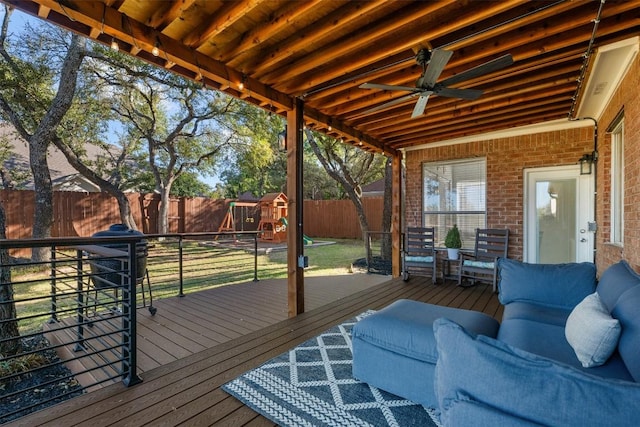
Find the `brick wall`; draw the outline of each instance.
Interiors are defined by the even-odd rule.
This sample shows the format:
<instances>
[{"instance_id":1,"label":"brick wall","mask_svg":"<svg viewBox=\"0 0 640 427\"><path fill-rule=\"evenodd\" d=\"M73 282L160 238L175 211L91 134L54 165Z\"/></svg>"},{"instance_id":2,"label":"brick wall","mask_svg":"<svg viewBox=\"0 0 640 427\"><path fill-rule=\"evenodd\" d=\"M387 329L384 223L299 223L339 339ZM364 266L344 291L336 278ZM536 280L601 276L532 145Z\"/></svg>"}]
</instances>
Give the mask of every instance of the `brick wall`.
<instances>
[{"instance_id":1,"label":"brick wall","mask_svg":"<svg viewBox=\"0 0 640 427\"><path fill-rule=\"evenodd\" d=\"M640 271L640 98L639 94L640 80L640 58L637 54L635 60L599 120L599 158L597 166L597 197L596 216L599 228L597 235L597 259L598 271L602 271L605 267L625 258L635 270ZM624 247L609 244L611 233L610 213L611 183L610 175L611 159L611 138L606 131L621 110L624 110L624 160L625 166L624 189Z\"/></svg>"},{"instance_id":2,"label":"brick wall","mask_svg":"<svg viewBox=\"0 0 640 427\"><path fill-rule=\"evenodd\" d=\"M582 154L592 152L594 127L589 127L446 146L406 152L406 182L405 217L407 226L421 225L422 175L421 166L423 162L480 157L487 157L487 226L499 228L505 227L510 229L509 257L522 259L523 249L523 226L524 168L575 164ZM608 266L624 258L640 272L640 96L640 55L638 55L598 121L598 148L596 212L598 227L596 242L598 271L602 271ZM610 192L611 138L605 132L620 110L624 110L625 124L625 184L624 248L608 243L610 238Z\"/></svg>"},{"instance_id":3,"label":"brick wall","mask_svg":"<svg viewBox=\"0 0 640 427\"><path fill-rule=\"evenodd\" d=\"M584 128L565 130L446 146L407 152L406 161L407 172L406 217L407 226L421 225L422 175L422 163L439 160L448 160L478 157L485 157L487 168L487 228L508 228L510 231L509 258L522 259L523 249L523 226L524 168L575 164L584 153L591 152L593 147L593 126Z\"/></svg>"}]
</instances>

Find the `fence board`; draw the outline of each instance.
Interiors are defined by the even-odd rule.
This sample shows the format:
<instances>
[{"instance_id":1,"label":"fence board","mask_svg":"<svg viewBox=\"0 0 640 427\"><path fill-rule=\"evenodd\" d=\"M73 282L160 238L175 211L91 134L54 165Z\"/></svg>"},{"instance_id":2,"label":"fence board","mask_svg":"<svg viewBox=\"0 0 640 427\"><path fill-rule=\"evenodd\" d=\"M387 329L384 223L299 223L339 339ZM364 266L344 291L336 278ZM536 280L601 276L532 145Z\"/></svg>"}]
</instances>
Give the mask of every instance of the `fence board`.
<instances>
[{"instance_id":1,"label":"fence board","mask_svg":"<svg viewBox=\"0 0 640 427\"><path fill-rule=\"evenodd\" d=\"M119 212L116 199L105 193L54 192L53 204L54 218L52 237L80 236L85 237L107 228L112 224L120 222ZM344 238L361 239L362 235L355 208L350 200L305 200L304 205L304 233L314 238ZM217 200L200 197L171 199L169 216L170 232L208 232L217 231L229 209L230 200ZM7 221L7 237L11 239L31 238L35 201L33 191L21 190L0 190L0 201L5 209ZM147 234L157 233L159 195L132 193L127 195L130 201L133 215L141 231ZM252 231L256 230L259 219L260 208L236 207L234 213L237 230ZM368 221L370 230L381 230L383 201L381 197L363 198L363 204Z\"/></svg>"}]
</instances>

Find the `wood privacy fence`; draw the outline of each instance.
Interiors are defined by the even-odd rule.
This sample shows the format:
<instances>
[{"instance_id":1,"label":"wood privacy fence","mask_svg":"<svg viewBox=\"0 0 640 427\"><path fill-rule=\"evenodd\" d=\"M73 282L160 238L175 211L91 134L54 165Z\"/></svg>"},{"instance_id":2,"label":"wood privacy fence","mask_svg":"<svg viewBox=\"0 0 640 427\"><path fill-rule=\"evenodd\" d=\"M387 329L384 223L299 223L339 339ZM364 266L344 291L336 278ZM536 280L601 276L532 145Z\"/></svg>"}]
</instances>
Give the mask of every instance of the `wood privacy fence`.
<instances>
[{"instance_id":1,"label":"wood privacy fence","mask_svg":"<svg viewBox=\"0 0 640 427\"><path fill-rule=\"evenodd\" d=\"M54 192L53 206L54 212L54 221L52 229L52 237L62 237L75 236L87 237L99 231L106 229L112 224L121 222L116 199L104 193ZM362 235L354 206L349 200L305 200L304 205L304 233L309 236L319 238L350 238L361 239ZM230 200L217 200L200 197L194 198L172 198L169 211L169 233L214 232L218 230L230 208ZM31 238L35 202L33 191L10 190L0 190L0 201L5 210L7 237L11 239ZM157 233L159 196L154 194L129 193L128 197L130 201L134 217L141 231L148 234ZM232 209L237 230L255 231L259 222L260 208L236 207ZM371 230L381 230L382 222L383 201L381 197L363 198L364 209Z\"/></svg>"}]
</instances>

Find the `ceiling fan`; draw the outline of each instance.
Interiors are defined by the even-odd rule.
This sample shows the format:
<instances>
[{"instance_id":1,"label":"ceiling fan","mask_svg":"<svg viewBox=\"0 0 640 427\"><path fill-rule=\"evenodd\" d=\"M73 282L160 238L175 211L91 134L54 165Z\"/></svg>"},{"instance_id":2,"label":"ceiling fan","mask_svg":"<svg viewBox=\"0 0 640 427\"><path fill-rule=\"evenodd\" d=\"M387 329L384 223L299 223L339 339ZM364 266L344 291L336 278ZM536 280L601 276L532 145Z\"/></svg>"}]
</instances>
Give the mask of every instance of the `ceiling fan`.
<instances>
[{"instance_id":1,"label":"ceiling fan","mask_svg":"<svg viewBox=\"0 0 640 427\"><path fill-rule=\"evenodd\" d=\"M359 86L364 89L376 89L411 92L410 94L393 100L370 109L364 113L368 113L388 108L393 105L399 104L415 96L419 96L410 118L414 118L423 114L430 95L435 94L441 96L472 100L476 99L482 94L482 90L450 88L448 86L493 72L513 64L513 59L511 55L507 54L488 62L467 70L438 82L436 82L454 52L442 49L437 49L430 50L423 48L416 53L416 62L422 66L422 73L416 83L416 87L401 86L372 83L365 83Z\"/></svg>"}]
</instances>

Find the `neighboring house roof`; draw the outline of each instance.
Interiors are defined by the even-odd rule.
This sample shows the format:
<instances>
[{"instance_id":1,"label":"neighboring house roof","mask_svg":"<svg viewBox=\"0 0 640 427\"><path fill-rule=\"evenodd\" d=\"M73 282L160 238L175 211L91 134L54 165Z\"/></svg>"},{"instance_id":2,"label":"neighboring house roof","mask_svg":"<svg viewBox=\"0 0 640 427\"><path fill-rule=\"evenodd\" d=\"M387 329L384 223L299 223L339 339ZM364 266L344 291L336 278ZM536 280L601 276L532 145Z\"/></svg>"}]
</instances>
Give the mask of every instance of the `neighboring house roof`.
<instances>
[{"instance_id":1,"label":"neighboring house roof","mask_svg":"<svg viewBox=\"0 0 640 427\"><path fill-rule=\"evenodd\" d=\"M47 159L54 191L101 192L100 188L94 184L76 170L67 160L63 153L58 150L54 145L48 148ZM12 154L3 164L7 169L17 171L23 171L28 174L27 181L19 185L19 189L33 190L34 186L33 180L31 176L29 157L29 151L27 141L20 137L12 126L5 124L0 124L0 138L5 139L11 148ZM85 147L88 158L95 159L104 153L102 149L94 145L86 144Z\"/></svg>"},{"instance_id":2,"label":"neighboring house roof","mask_svg":"<svg viewBox=\"0 0 640 427\"><path fill-rule=\"evenodd\" d=\"M384 196L384 192L385 180L383 177L382 179L378 180L366 185L362 186L362 197L375 197Z\"/></svg>"}]
</instances>

